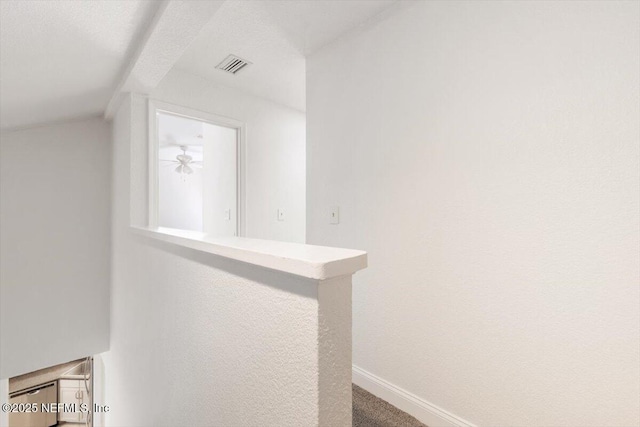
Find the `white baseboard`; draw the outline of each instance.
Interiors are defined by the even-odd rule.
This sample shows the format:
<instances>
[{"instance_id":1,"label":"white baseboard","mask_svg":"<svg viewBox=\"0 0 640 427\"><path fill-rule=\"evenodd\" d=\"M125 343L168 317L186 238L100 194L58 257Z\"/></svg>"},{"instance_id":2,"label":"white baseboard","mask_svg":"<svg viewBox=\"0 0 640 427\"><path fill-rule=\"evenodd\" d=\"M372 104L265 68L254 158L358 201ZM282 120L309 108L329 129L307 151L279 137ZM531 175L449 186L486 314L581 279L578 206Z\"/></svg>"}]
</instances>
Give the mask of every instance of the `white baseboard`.
<instances>
[{"instance_id":1,"label":"white baseboard","mask_svg":"<svg viewBox=\"0 0 640 427\"><path fill-rule=\"evenodd\" d=\"M357 385L414 417L429 427L475 427L473 424L431 403L426 401L411 393L382 379L363 369L353 365L352 368L352 381Z\"/></svg>"}]
</instances>

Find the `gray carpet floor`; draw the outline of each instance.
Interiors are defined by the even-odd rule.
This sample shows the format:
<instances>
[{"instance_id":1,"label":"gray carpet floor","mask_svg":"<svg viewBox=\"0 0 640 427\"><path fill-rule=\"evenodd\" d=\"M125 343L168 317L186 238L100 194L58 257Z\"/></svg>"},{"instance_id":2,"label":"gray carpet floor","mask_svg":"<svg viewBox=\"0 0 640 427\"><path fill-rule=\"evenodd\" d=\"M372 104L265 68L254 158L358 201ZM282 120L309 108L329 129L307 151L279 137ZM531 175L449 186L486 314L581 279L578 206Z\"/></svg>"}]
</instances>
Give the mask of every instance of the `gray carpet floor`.
<instances>
[{"instance_id":1,"label":"gray carpet floor","mask_svg":"<svg viewBox=\"0 0 640 427\"><path fill-rule=\"evenodd\" d=\"M352 387L353 391L353 408L352 412L353 422L353 427L427 427L416 419L385 401L377 397L354 384Z\"/></svg>"}]
</instances>

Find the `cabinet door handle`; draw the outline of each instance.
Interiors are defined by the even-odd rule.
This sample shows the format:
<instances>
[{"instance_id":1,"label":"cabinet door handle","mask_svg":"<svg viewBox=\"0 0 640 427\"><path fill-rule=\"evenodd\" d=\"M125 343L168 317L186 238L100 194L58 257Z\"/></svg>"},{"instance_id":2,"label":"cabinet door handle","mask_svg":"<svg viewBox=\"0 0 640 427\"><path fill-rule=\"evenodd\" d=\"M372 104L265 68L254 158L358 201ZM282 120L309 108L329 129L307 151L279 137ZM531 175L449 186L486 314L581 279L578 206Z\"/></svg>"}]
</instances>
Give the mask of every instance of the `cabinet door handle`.
<instances>
[{"instance_id":1,"label":"cabinet door handle","mask_svg":"<svg viewBox=\"0 0 640 427\"><path fill-rule=\"evenodd\" d=\"M26 394L30 396L33 395L38 394L41 390L42 389L38 389L38 390L31 392L30 392Z\"/></svg>"}]
</instances>

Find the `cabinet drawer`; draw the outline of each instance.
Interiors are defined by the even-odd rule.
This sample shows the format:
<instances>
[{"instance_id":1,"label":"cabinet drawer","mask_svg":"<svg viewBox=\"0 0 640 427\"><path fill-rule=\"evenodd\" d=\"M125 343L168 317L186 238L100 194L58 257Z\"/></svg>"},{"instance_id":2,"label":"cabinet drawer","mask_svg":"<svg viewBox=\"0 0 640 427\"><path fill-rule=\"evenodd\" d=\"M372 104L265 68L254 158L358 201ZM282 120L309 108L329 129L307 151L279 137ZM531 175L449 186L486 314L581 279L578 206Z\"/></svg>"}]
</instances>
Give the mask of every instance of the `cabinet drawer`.
<instances>
[{"instance_id":1,"label":"cabinet drawer","mask_svg":"<svg viewBox=\"0 0 640 427\"><path fill-rule=\"evenodd\" d=\"M10 403L24 404L30 407L34 406L38 409L34 412L9 413L9 425L13 427L47 427L55 425L57 422L55 413L42 412L43 405L48 404L55 404L57 400L56 383L44 384L33 388L16 396L10 398Z\"/></svg>"},{"instance_id":2,"label":"cabinet drawer","mask_svg":"<svg viewBox=\"0 0 640 427\"><path fill-rule=\"evenodd\" d=\"M59 387L62 388L77 388L84 387L82 380L63 379L59 379Z\"/></svg>"}]
</instances>

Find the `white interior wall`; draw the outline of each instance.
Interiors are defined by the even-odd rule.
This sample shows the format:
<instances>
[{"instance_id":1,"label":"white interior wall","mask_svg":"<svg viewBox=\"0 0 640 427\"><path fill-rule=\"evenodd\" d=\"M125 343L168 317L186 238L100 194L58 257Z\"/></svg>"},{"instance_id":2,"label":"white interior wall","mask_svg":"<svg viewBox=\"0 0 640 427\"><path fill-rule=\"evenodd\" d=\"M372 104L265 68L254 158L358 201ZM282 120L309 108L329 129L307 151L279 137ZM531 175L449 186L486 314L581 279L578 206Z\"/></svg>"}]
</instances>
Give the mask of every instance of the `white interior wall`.
<instances>
[{"instance_id":1,"label":"white interior wall","mask_svg":"<svg viewBox=\"0 0 640 427\"><path fill-rule=\"evenodd\" d=\"M246 125L246 141L244 162L246 202L245 214L246 222L246 237L297 242L304 242L305 238L305 113L226 87L217 85L203 78L173 69L150 96L162 101L241 121ZM285 221L278 221L277 213L279 208L285 211Z\"/></svg>"},{"instance_id":2,"label":"white interior wall","mask_svg":"<svg viewBox=\"0 0 640 427\"><path fill-rule=\"evenodd\" d=\"M208 124L205 124L203 141L204 155L203 169L204 181L203 205L204 209L204 231L211 235L220 236L237 236L237 147L238 141L236 129Z\"/></svg>"},{"instance_id":3,"label":"white interior wall","mask_svg":"<svg viewBox=\"0 0 640 427\"><path fill-rule=\"evenodd\" d=\"M318 345L318 291L315 283L298 277L147 239L132 233L129 227L131 211L135 221L142 209L135 207L144 191L137 183L145 178L145 158L137 155L147 144L136 136L146 129L146 106L142 99L135 97L124 100L116 115L113 124L113 199L111 349L102 355L105 386L103 404L108 404L112 410L104 416L105 426L248 425L315 425L318 419L318 384L308 373L318 371L317 351L309 351ZM298 325L299 333L291 334L291 325Z\"/></svg>"},{"instance_id":4,"label":"white interior wall","mask_svg":"<svg viewBox=\"0 0 640 427\"><path fill-rule=\"evenodd\" d=\"M417 2L382 21L312 55L307 62L307 95L308 243L360 248L369 252L370 268L355 277L353 294L354 364L388 382L477 425L630 426L640 424L639 237L639 2ZM340 206L340 225L329 225L328 207Z\"/></svg>"},{"instance_id":5,"label":"white interior wall","mask_svg":"<svg viewBox=\"0 0 640 427\"><path fill-rule=\"evenodd\" d=\"M2 133L0 145L0 232L1 236L0 277L1 330L0 355L0 378L6 378L104 351L108 348L109 338L110 170L110 126L99 118Z\"/></svg>"},{"instance_id":6,"label":"white interior wall","mask_svg":"<svg viewBox=\"0 0 640 427\"><path fill-rule=\"evenodd\" d=\"M8 404L9 400L8 394L9 396L8 378L0 379L0 405ZM9 412L0 411L0 427L8 427L9 422L8 417L9 419Z\"/></svg>"}]
</instances>

